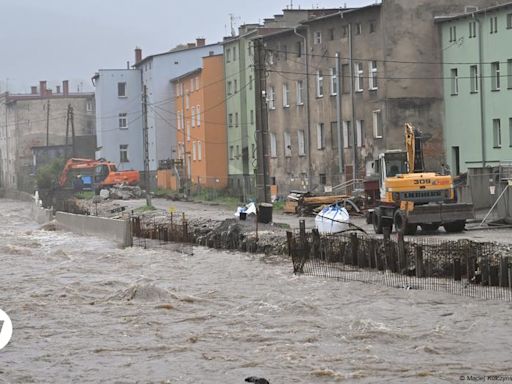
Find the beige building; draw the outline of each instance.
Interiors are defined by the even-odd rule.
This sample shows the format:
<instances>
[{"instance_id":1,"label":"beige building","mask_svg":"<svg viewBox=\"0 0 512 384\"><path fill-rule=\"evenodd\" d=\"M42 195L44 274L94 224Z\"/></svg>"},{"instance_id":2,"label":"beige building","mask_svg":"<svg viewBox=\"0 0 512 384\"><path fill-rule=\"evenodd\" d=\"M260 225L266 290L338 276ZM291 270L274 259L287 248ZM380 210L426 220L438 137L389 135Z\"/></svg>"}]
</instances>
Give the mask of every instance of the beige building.
<instances>
[{"instance_id":1,"label":"beige building","mask_svg":"<svg viewBox=\"0 0 512 384\"><path fill-rule=\"evenodd\" d=\"M383 0L381 4L352 9L342 9L336 13L304 22L299 27L264 37L267 68L267 98L269 129L269 160L271 182L278 184L279 195L286 195L291 188L321 192L348 180L361 179L373 173L373 163L384 150L404 148L403 124L408 121L432 137L425 147L425 160L429 169L437 170L445 157L442 136L443 119L441 54L439 33L434 21L434 16L464 12L467 0ZM485 0L471 1L471 5L486 4Z\"/></svg>"},{"instance_id":2,"label":"beige building","mask_svg":"<svg viewBox=\"0 0 512 384\"><path fill-rule=\"evenodd\" d=\"M82 139L86 137L95 137L95 112L94 93L70 93L67 80L63 82L62 86L57 86L55 90L48 90L46 81L41 81L39 87L32 87L30 94L16 94L6 93L0 94L0 187L23 190L32 192L34 185L33 173L34 169L34 160L32 148L46 146L58 146L66 143L67 113L69 105L73 108L73 116L75 135Z\"/></svg>"}]
</instances>

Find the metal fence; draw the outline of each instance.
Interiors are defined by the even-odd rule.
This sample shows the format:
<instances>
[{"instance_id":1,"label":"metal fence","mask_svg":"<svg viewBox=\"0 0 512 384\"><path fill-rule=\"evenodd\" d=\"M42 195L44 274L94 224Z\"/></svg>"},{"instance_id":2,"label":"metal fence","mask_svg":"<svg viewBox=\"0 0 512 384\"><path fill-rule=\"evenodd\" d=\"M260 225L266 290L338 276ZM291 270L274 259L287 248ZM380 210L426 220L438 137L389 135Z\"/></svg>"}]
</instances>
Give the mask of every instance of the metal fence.
<instances>
[{"instance_id":1,"label":"metal fence","mask_svg":"<svg viewBox=\"0 0 512 384\"><path fill-rule=\"evenodd\" d=\"M181 219L175 218L172 213L170 216L170 221L165 223L158 223L154 220L148 220L144 221L140 216L131 216L130 221L131 229L134 240L134 244L142 247L147 248L148 240L157 241L161 244L170 242L191 243L194 241L189 231L189 225L183 213Z\"/></svg>"},{"instance_id":2,"label":"metal fence","mask_svg":"<svg viewBox=\"0 0 512 384\"><path fill-rule=\"evenodd\" d=\"M304 229L296 233L288 232L288 248L293 264L294 273L324 277L350 281L359 281L399 288L441 291L459 295L490 299L512 300L512 258L508 256L507 249L491 243L479 243L467 240L452 241L430 238L411 238L406 241L400 237L384 239L360 234L321 235L315 230L306 234Z\"/></svg>"}]
</instances>

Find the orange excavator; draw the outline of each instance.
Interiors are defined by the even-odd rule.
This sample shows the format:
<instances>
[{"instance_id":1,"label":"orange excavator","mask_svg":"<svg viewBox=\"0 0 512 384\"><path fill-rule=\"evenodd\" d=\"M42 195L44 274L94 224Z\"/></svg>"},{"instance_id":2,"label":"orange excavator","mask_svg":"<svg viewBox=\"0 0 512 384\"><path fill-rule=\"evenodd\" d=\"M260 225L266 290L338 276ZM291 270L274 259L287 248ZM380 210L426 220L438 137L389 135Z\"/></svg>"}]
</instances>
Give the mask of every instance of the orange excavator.
<instances>
[{"instance_id":1,"label":"orange excavator","mask_svg":"<svg viewBox=\"0 0 512 384\"><path fill-rule=\"evenodd\" d=\"M122 171L118 171L115 164L104 159L92 160L94 159L88 159L72 158L67 161L65 166L59 177L59 188L72 188L77 191L84 190L95 190L96 194L102 189L111 187L117 184L137 185L140 180L140 172L135 170Z\"/></svg>"}]
</instances>

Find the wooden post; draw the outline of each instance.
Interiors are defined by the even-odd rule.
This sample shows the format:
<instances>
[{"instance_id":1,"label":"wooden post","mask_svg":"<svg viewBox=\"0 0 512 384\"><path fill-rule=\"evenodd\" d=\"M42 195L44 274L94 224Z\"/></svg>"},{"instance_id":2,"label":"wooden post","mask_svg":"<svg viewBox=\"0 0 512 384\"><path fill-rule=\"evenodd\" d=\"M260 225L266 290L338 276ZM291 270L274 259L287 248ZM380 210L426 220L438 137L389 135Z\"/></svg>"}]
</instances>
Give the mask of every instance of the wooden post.
<instances>
[{"instance_id":1,"label":"wooden post","mask_svg":"<svg viewBox=\"0 0 512 384\"><path fill-rule=\"evenodd\" d=\"M369 247L367 257L368 255L368 267L371 269L376 269L375 261L375 243L373 239L369 239Z\"/></svg>"},{"instance_id":2,"label":"wooden post","mask_svg":"<svg viewBox=\"0 0 512 384\"><path fill-rule=\"evenodd\" d=\"M351 234L351 247L352 255L351 265L356 266L358 265L358 254L359 242L356 234Z\"/></svg>"},{"instance_id":3,"label":"wooden post","mask_svg":"<svg viewBox=\"0 0 512 384\"><path fill-rule=\"evenodd\" d=\"M312 230L312 251L313 257L318 258L319 258L320 254L320 236L319 232L316 228Z\"/></svg>"},{"instance_id":4,"label":"wooden post","mask_svg":"<svg viewBox=\"0 0 512 384\"><path fill-rule=\"evenodd\" d=\"M292 255L292 239L293 235L291 231L287 231L286 233L287 239L288 252L288 256L293 258Z\"/></svg>"},{"instance_id":5,"label":"wooden post","mask_svg":"<svg viewBox=\"0 0 512 384\"><path fill-rule=\"evenodd\" d=\"M404 274L406 273L406 264L405 245L403 233L399 232L398 231L397 236L398 253L397 258L397 272Z\"/></svg>"},{"instance_id":6,"label":"wooden post","mask_svg":"<svg viewBox=\"0 0 512 384\"><path fill-rule=\"evenodd\" d=\"M453 277L455 281L461 281L462 279L461 262L459 258L455 258L453 261Z\"/></svg>"},{"instance_id":7,"label":"wooden post","mask_svg":"<svg viewBox=\"0 0 512 384\"><path fill-rule=\"evenodd\" d=\"M481 271L481 285L489 285L490 275L489 266L489 262L488 258L484 258L481 263L480 265Z\"/></svg>"},{"instance_id":8,"label":"wooden post","mask_svg":"<svg viewBox=\"0 0 512 384\"><path fill-rule=\"evenodd\" d=\"M473 256L473 249L470 249L469 251L469 255L465 256L467 257L467 276L468 282L472 282L474 280L475 274L475 260Z\"/></svg>"},{"instance_id":9,"label":"wooden post","mask_svg":"<svg viewBox=\"0 0 512 384\"><path fill-rule=\"evenodd\" d=\"M423 255L423 247L419 244L416 248L416 275L417 278L421 278L425 276L424 272Z\"/></svg>"}]
</instances>

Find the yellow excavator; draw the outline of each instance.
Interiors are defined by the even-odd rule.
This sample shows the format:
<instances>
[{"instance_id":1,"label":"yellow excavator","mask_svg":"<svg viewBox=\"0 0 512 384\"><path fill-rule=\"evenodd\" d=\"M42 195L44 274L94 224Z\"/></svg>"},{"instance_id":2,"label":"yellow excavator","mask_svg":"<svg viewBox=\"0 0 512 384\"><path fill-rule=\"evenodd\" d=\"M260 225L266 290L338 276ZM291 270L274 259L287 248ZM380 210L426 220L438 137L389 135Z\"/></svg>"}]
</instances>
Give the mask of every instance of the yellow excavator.
<instances>
[{"instance_id":1,"label":"yellow excavator","mask_svg":"<svg viewBox=\"0 0 512 384\"><path fill-rule=\"evenodd\" d=\"M375 164L376 171L379 177L380 202L371 213L374 230L377 234L381 234L386 227L392 229L393 223L396 231L406 235L414 235L419 225L425 231L435 231L442 225L446 232L462 232L465 228L466 220L474 218L473 204L457 203L455 195L453 178L449 175L441 175L437 173L425 171L423 155L423 142L431 138L408 123L405 126L405 139L406 151L398 150L391 150L379 155L379 159Z\"/></svg>"}]
</instances>

